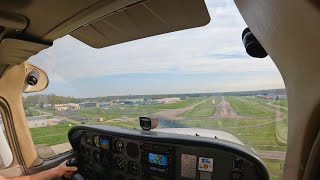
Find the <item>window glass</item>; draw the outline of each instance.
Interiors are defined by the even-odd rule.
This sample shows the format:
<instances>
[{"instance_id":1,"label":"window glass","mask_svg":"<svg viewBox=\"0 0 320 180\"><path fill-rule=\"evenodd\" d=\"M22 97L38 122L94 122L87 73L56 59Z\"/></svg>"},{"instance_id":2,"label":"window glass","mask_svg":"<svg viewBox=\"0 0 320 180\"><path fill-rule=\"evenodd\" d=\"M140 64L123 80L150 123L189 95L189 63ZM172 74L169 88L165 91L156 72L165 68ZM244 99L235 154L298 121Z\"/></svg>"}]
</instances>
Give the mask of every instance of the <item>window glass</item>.
<instances>
[{"instance_id":1,"label":"window glass","mask_svg":"<svg viewBox=\"0 0 320 180\"><path fill-rule=\"evenodd\" d=\"M68 130L72 127L79 124L97 124L140 129L138 120L139 116L147 116L158 117L159 123L157 130L169 131L173 128L196 128L209 129L213 137L239 143L254 150L266 164L272 179L279 179L282 175L283 166L286 150L288 117L287 119L288 105L285 87L281 76L276 66L270 58L256 59L247 55L241 40L242 31L247 27L232 1L223 0L219 1L206 1L212 19L210 23L203 27L176 32L143 39L100 49L94 49L69 36L64 37L55 41L53 47L45 50L30 59L31 62L41 67L48 73L50 80L49 87L40 93L26 94L23 99L25 110L33 139L37 147L38 152L41 157L49 157L70 150L67 135ZM193 132L186 130L182 133ZM221 132L230 134L225 136Z\"/></svg>"},{"instance_id":2,"label":"window glass","mask_svg":"<svg viewBox=\"0 0 320 180\"><path fill-rule=\"evenodd\" d=\"M0 114L0 124L1 128L0 135L0 169L5 168L10 166L13 160L13 155L7 140L6 134L5 130L1 113Z\"/></svg>"}]
</instances>

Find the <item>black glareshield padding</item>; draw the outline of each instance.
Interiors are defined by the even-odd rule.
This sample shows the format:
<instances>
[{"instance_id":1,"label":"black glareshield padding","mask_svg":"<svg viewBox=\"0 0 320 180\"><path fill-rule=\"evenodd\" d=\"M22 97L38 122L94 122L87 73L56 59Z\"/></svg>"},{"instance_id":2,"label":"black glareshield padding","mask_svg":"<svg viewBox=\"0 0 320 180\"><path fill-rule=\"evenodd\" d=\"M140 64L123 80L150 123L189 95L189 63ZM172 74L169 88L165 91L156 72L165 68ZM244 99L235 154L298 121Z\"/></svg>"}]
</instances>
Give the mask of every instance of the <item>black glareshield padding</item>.
<instances>
[{"instance_id":1,"label":"black glareshield padding","mask_svg":"<svg viewBox=\"0 0 320 180\"><path fill-rule=\"evenodd\" d=\"M264 58L268 55L267 53L260 43L256 38L252 32L251 32L249 28L245 28L242 34L242 40L244 45L246 49L247 54L253 57L258 58Z\"/></svg>"}]
</instances>

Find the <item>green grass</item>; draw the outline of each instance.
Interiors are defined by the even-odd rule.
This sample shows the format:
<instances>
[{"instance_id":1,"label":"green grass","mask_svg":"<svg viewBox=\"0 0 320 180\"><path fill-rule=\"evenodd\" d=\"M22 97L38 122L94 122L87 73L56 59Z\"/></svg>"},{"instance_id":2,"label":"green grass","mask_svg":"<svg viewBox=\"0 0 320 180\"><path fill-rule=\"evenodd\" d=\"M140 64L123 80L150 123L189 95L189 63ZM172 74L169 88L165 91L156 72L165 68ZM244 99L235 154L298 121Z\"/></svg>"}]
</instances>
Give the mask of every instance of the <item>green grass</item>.
<instances>
[{"instance_id":1,"label":"green grass","mask_svg":"<svg viewBox=\"0 0 320 180\"><path fill-rule=\"evenodd\" d=\"M252 96L248 96L246 97L241 97L241 98L256 104L262 105L274 110L280 111L284 113L285 113L289 112L287 110L282 108L278 108L273 106L267 105L270 103L278 105L279 100L269 100L258 98ZM288 101L286 100L280 100L283 101Z\"/></svg>"},{"instance_id":2,"label":"green grass","mask_svg":"<svg viewBox=\"0 0 320 180\"><path fill-rule=\"evenodd\" d=\"M194 107L194 109L187 111L179 115L181 117L191 117L208 116L212 116L215 112L215 104L217 103L217 99L219 98L210 98L204 102ZM213 103L213 99L215 103L214 105Z\"/></svg>"},{"instance_id":3,"label":"green grass","mask_svg":"<svg viewBox=\"0 0 320 180\"><path fill-rule=\"evenodd\" d=\"M35 144L45 144L50 146L58 144L60 144L68 142L68 138L67 135L69 130L73 125L69 128L69 123L64 123L66 124L61 124L52 126L33 128L30 129L31 135ZM108 122L109 121L103 122L97 122L91 124L97 124L120 127L133 129L134 128L140 129L139 123L136 119L136 121L128 121L114 122L116 121Z\"/></svg>"},{"instance_id":4,"label":"green grass","mask_svg":"<svg viewBox=\"0 0 320 180\"><path fill-rule=\"evenodd\" d=\"M251 102L258 104L264 105L270 102L272 102L272 100L270 100L259 98L252 96L248 96L244 97L240 97Z\"/></svg>"},{"instance_id":5,"label":"green grass","mask_svg":"<svg viewBox=\"0 0 320 180\"><path fill-rule=\"evenodd\" d=\"M178 122L189 127L195 127L211 129L215 129L231 133L247 146L253 148L257 150L271 150L284 151L286 150L286 146L278 142L275 132L275 125L272 119L253 119L255 120L247 119L248 120L243 119L239 119L235 120L183 120ZM241 126L247 126L265 123L272 122L268 124L264 125L248 127L239 127ZM239 128L229 128L231 127L237 127Z\"/></svg>"},{"instance_id":6,"label":"green grass","mask_svg":"<svg viewBox=\"0 0 320 180\"><path fill-rule=\"evenodd\" d=\"M273 104L281 106L288 107L288 101L286 100L275 100Z\"/></svg>"},{"instance_id":7,"label":"green grass","mask_svg":"<svg viewBox=\"0 0 320 180\"><path fill-rule=\"evenodd\" d=\"M282 112L286 114L288 114L288 110L281 108L273 106L268 106L266 105L268 108L278 111Z\"/></svg>"},{"instance_id":8,"label":"green grass","mask_svg":"<svg viewBox=\"0 0 320 180\"><path fill-rule=\"evenodd\" d=\"M283 169L284 161L280 160L266 159L262 159L266 166L270 175L270 179L273 180L280 180L282 179Z\"/></svg>"},{"instance_id":9,"label":"green grass","mask_svg":"<svg viewBox=\"0 0 320 180\"><path fill-rule=\"evenodd\" d=\"M72 127L69 127L69 123L64 123L66 124L62 124L51 126L42 127L36 128L31 128L30 130L33 140L34 143L37 144L46 144L50 146L63 143L68 142L68 139L67 134L69 130Z\"/></svg>"},{"instance_id":10,"label":"green grass","mask_svg":"<svg viewBox=\"0 0 320 180\"><path fill-rule=\"evenodd\" d=\"M236 120L232 119L223 119L221 120L185 120L175 121L185 125L186 125L190 127L212 128L231 127L236 127L252 125L266 123L274 121L271 119L240 119Z\"/></svg>"},{"instance_id":11,"label":"green grass","mask_svg":"<svg viewBox=\"0 0 320 180\"><path fill-rule=\"evenodd\" d=\"M118 107L106 109L97 108L87 109L82 109L78 111L71 112L82 116L93 118L103 118L104 120L108 120L117 118L121 118L124 116L131 118L147 115L157 112L157 110L156 109L148 108L143 108L143 106L136 107L128 106L120 106Z\"/></svg>"},{"instance_id":12,"label":"green grass","mask_svg":"<svg viewBox=\"0 0 320 180\"><path fill-rule=\"evenodd\" d=\"M280 143L287 144L287 137L288 131L288 127L285 123L284 121L279 121L275 122L276 127L275 128L277 138Z\"/></svg>"},{"instance_id":13,"label":"green grass","mask_svg":"<svg viewBox=\"0 0 320 180\"><path fill-rule=\"evenodd\" d=\"M206 99L204 98L188 98L188 99L176 102L176 103L157 104L155 104L140 106L141 107L147 108L160 109L178 109L187 107L200 102Z\"/></svg>"},{"instance_id":14,"label":"green grass","mask_svg":"<svg viewBox=\"0 0 320 180\"><path fill-rule=\"evenodd\" d=\"M288 117L286 116L283 120L283 121L288 127Z\"/></svg>"},{"instance_id":15,"label":"green grass","mask_svg":"<svg viewBox=\"0 0 320 180\"><path fill-rule=\"evenodd\" d=\"M40 112L34 110L29 109L24 111L26 112L25 113L27 117L39 116L42 115Z\"/></svg>"},{"instance_id":16,"label":"green grass","mask_svg":"<svg viewBox=\"0 0 320 180\"><path fill-rule=\"evenodd\" d=\"M227 97L228 100L230 104L233 108L239 115L248 116L255 116L259 117L272 116L275 114L271 111L258 107L254 104L247 102L241 100L234 97Z\"/></svg>"}]
</instances>

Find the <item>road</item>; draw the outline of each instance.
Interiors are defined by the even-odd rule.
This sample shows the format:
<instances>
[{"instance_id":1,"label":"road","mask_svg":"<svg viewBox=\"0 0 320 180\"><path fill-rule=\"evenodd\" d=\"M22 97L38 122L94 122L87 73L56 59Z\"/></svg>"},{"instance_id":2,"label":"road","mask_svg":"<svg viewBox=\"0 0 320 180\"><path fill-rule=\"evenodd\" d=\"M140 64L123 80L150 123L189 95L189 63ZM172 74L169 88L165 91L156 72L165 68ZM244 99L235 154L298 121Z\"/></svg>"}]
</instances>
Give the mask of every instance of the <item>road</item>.
<instances>
[{"instance_id":1,"label":"road","mask_svg":"<svg viewBox=\"0 0 320 180\"><path fill-rule=\"evenodd\" d=\"M81 124L81 122L67 118L67 117L58 116L48 112L37 109L31 109L33 110L44 114L48 116L54 116L55 119L56 117L56 119L71 123L76 124Z\"/></svg>"},{"instance_id":2,"label":"road","mask_svg":"<svg viewBox=\"0 0 320 180\"><path fill-rule=\"evenodd\" d=\"M269 151L257 150L256 152L259 157L262 158L266 159L270 159L285 160L286 152L278 151Z\"/></svg>"},{"instance_id":3,"label":"road","mask_svg":"<svg viewBox=\"0 0 320 180\"><path fill-rule=\"evenodd\" d=\"M198 105L203 103L209 99L205 99L207 100L204 100L200 102L184 108L178 109L169 109L160 111L153 114L150 116L154 116L162 119L179 120L183 120L185 118L183 117L177 117L178 115L190 110L194 109L194 107Z\"/></svg>"}]
</instances>

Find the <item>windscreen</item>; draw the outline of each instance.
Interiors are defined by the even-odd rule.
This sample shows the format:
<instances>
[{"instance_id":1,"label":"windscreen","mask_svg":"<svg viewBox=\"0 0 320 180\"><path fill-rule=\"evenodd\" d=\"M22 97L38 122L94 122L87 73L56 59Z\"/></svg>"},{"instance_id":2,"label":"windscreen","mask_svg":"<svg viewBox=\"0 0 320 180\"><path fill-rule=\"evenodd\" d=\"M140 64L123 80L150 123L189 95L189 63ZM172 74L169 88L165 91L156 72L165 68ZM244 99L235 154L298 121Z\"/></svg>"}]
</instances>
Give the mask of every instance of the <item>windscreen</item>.
<instances>
[{"instance_id":1,"label":"windscreen","mask_svg":"<svg viewBox=\"0 0 320 180\"><path fill-rule=\"evenodd\" d=\"M84 124L96 124L140 129L139 117L156 117L160 121L155 131L161 131L199 136L230 141L243 145L254 150L265 163L270 173L272 179L281 179L287 143L288 107L286 91L282 78L276 66L270 58L256 59L247 55L241 39L242 32L247 26L240 15L233 1L221 0L219 1L206 1L212 21L206 26L152 37L100 49L94 49L69 36L64 37L55 41L53 47L43 51L29 60L42 68L48 73L50 81L48 88L40 93L25 94L23 98L24 106L30 130L40 156L44 158L51 157L71 149L67 137L68 130L75 125ZM166 165L166 155L152 153L148 156L149 162L164 166ZM109 149L109 139L89 139L89 141L101 143L101 148Z\"/></svg>"}]
</instances>

